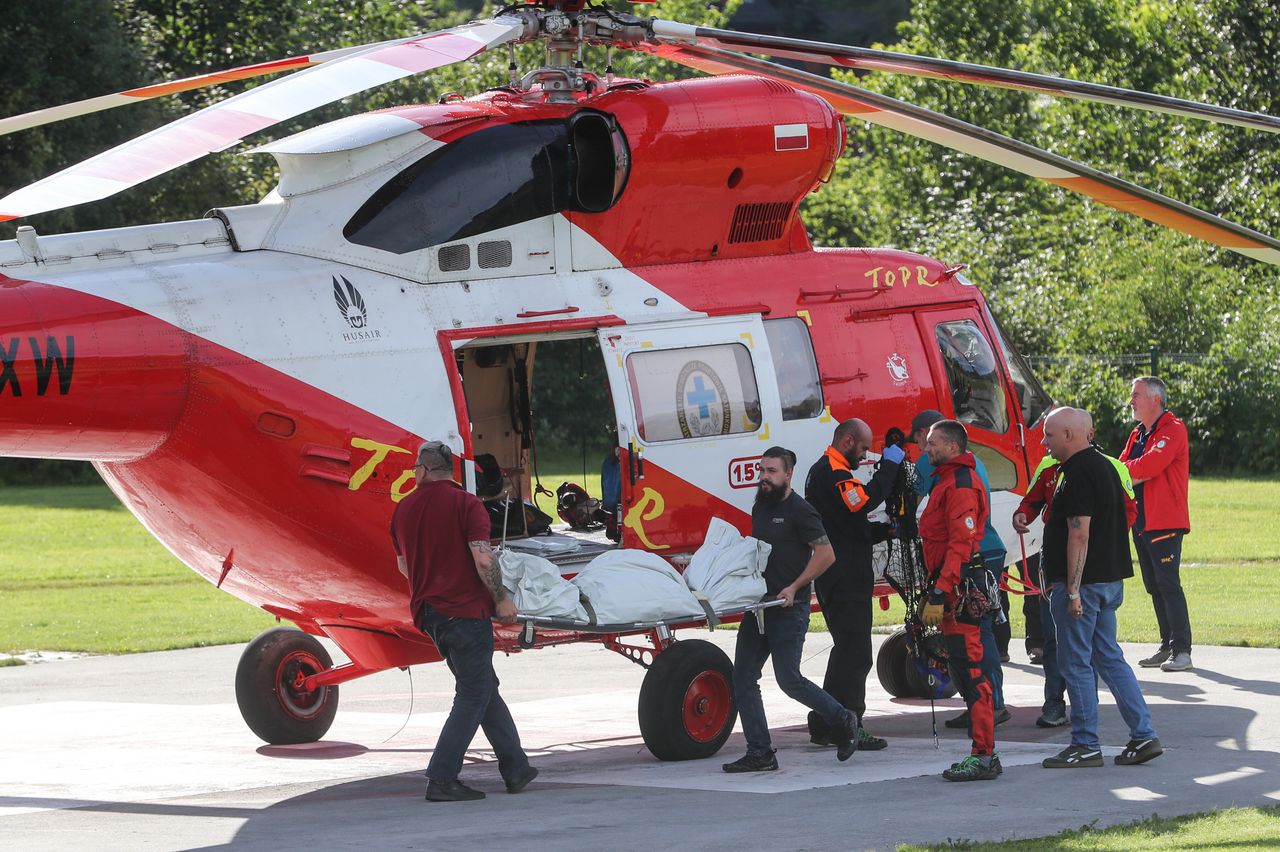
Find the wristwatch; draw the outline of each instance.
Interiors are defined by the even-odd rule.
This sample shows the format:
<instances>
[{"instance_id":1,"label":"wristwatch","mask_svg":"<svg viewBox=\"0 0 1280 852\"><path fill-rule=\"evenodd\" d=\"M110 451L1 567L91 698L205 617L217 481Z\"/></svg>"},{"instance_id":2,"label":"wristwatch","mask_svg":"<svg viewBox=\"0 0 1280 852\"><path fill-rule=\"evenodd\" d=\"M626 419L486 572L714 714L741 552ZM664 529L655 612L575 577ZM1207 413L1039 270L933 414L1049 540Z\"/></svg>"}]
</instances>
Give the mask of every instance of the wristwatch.
<instances>
[{"instance_id":1,"label":"wristwatch","mask_svg":"<svg viewBox=\"0 0 1280 852\"><path fill-rule=\"evenodd\" d=\"M1080 600L1081 596L1079 593L1074 593L1068 592L1067 594L1068 600L1072 601L1076 601Z\"/></svg>"}]
</instances>

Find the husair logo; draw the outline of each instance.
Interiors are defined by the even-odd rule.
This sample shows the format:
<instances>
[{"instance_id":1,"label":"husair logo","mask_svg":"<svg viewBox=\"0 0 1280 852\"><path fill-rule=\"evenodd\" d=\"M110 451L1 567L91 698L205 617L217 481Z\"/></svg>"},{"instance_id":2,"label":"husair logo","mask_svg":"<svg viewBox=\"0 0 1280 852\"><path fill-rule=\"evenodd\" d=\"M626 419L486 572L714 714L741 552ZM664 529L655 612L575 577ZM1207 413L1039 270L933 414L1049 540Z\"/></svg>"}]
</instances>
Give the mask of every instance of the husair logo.
<instances>
[{"instance_id":1,"label":"husair logo","mask_svg":"<svg viewBox=\"0 0 1280 852\"><path fill-rule=\"evenodd\" d=\"M344 277L334 276L332 280L335 301L340 312L351 328L357 330L365 328L367 321L367 311L362 297L360 293L349 280Z\"/></svg>"}]
</instances>

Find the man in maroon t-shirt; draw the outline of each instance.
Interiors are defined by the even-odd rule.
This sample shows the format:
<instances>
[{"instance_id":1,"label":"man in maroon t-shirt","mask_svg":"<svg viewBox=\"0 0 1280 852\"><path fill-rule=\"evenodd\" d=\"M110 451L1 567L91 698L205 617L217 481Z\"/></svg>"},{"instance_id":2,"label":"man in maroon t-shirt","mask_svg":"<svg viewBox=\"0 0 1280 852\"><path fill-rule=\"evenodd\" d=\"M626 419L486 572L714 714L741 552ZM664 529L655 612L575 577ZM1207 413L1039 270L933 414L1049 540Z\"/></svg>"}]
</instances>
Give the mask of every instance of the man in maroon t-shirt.
<instances>
[{"instance_id":1,"label":"man in maroon t-shirt","mask_svg":"<svg viewBox=\"0 0 1280 852\"><path fill-rule=\"evenodd\" d=\"M515 621L516 607L502 585L500 567L489 542L490 518L480 500L452 481L453 457L447 445L431 440L420 447L415 467L416 489L398 504L391 521L391 535L400 570L410 582L410 611L418 628L431 638L456 678L455 699L426 772L428 801L460 801L486 798L484 793L466 786L458 779L465 753L480 727L498 756L499 769L509 793L519 793L539 772L530 765L509 710L498 691L499 682L492 664L494 645L491 616L508 623Z\"/></svg>"}]
</instances>

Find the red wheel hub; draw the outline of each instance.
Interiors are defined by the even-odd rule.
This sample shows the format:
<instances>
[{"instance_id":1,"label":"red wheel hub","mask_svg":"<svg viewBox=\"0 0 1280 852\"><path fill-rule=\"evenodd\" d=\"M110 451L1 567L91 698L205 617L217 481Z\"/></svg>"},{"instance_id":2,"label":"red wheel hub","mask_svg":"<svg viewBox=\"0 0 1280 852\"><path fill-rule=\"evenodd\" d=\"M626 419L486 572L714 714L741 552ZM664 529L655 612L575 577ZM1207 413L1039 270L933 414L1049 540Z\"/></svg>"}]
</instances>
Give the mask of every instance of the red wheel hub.
<instances>
[{"instance_id":1,"label":"red wheel hub","mask_svg":"<svg viewBox=\"0 0 1280 852\"><path fill-rule=\"evenodd\" d=\"M731 706L731 693L729 681L720 671L704 671L693 679L686 691L683 703L683 721L685 730L689 737L697 742L703 743L712 741L720 734L729 718Z\"/></svg>"},{"instance_id":2,"label":"red wheel hub","mask_svg":"<svg viewBox=\"0 0 1280 852\"><path fill-rule=\"evenodd\" d=\"M284 657L277 670L277 686L276 693L282 707L290 715L301 720L311 719L323 710L327 697L327 687L321 687L307 692L304 687L306 678L325 670L325 666L311 653L304 651L296 651Z\"/></svg>"}]
</instances>

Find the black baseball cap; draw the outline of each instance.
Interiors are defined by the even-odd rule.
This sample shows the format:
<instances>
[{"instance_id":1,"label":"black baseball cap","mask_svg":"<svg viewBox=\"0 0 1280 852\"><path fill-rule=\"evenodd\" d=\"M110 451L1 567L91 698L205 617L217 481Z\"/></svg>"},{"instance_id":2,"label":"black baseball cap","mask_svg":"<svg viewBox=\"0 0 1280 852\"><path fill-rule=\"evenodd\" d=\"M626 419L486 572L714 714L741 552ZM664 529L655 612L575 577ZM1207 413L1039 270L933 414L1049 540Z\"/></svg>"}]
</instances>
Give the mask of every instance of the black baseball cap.
<instances>
[{"instance_id":1,"label":"black baseball cap","mask_svg":"<svg viewBox=\"0 0 1280 852\"><path fill-rule=\"evenodd\" d=\"M919 429L925 429L942 420L946 419L942 412L932 409L925 409L918 413L911 422L910 435L914 435Z\"/></svg>"}]
</instances>

